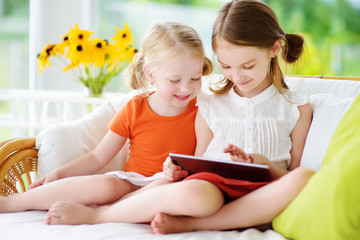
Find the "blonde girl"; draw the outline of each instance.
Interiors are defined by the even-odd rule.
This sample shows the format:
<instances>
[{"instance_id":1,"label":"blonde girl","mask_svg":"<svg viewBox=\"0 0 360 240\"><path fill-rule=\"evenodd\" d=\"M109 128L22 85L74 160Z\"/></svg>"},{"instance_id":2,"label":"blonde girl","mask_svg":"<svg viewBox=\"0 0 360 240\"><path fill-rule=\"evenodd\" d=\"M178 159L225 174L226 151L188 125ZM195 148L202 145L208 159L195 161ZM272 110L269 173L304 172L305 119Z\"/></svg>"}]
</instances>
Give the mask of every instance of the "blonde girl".
<instances>
[{"instance_id":1,"label":"blonde girl","mask_svg":"<svg viewBox=\"0 0 360 240\"><path fill-rule=\"evenodd\" d=\"M15 212L29 210L47 210L58 201L79 204L86 206L107 204L113 202L161 177L163 163L170 152L193 154L196 146L194 123L197 110L196 104L196 97L201 88L201 77L212 72L212 64L204 55L202 43L196 31L192 28L180 23L165 23L155 25L144 39L141 52L129 69L131 86L135 89L142 89L146 92L135 96L118 112L109 125L109 131L98 145L90 152L53 171L37 181L30 190L24 193L0 198L0 212ZM128 138L130 142L130 154L124 171L113 172L103 175L92 175L108 164L121 149ZM48 214L47 222L51 223L57 219L55 213L59 208L54 207Z\"/></svg>"}]
</instances>

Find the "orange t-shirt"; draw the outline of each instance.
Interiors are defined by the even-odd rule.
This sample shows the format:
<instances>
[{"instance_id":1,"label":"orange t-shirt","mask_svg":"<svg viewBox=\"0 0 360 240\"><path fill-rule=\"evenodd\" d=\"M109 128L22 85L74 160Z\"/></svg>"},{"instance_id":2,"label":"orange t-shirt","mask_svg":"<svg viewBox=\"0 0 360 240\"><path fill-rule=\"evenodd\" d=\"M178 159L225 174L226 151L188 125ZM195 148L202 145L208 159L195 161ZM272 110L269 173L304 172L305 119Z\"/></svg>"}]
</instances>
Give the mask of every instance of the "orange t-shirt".
<instances>
[{"instance_id":1,"label":"orange t-shirt","mask_svg":"<svg viewBox=\"0 0 360 240\"><path fill-rule=\"evenodd\" d=\"M140 94L131 99L115 116L109 124L109 129L119 135L130 139L130 148L129 158L125 166L125 171L137 172L145 176L151 176L158 172L162 172L163 168L163 164L170 152L193 155L196 147L195 124L195 118L197 110L196 102L196 98L190 101L188 108L182 113L176 116L170 117L160 116L152 111L148 103L148 95Z\"/></svg>"}]
</instances>

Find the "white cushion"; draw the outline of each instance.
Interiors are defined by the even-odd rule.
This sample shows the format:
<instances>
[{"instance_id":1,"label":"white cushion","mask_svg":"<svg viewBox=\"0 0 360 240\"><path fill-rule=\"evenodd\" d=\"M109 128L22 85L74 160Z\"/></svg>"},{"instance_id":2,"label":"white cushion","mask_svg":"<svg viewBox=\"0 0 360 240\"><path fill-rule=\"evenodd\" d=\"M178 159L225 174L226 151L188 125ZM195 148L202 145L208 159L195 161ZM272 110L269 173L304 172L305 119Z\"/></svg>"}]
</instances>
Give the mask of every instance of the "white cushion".
<instances>
[{"instance_id":1,"label":"white cushion","mask_svg":"<svg viewBox=\"0 0 360 240\"><path fill-rule=\"evenodd\" d=\"M347 97L351 97L355 98L360 92L360 81L344 80L329 79L311 78L303 78L287 77L286 80L287 83L290 83L294 81L298 81L302 84L306 84L310 89L310 93L313 94L321 93L326 94L330 94L338 96Z\"/></svg>"},{"instance_id":2,"label":"white cushion","mask_svg":"<svg viewBox=\"0 0 360 240\"><path fill-rule=\"evenodd\" d=\"M103 104L97 108L91 113L81 119L55 125L40 132L37 137L36 146L39 150L38 157L38 176L41 177L53 170L59 167L93 149L101 140L108 131L108 124L115 114L136 92L131 92L116 99L111 100ZM102 173L120 169L120 157L122 153L120 153L103 169L98 173Z\"/></svg>"},{"instance_id":3,"label":"white cushion","mask_svg":"<svg viewBox=\"0 0 360 240\"><path fill-rule=\"evenodd\" d=\"M302 157L301 164L302 166L306 166L316 171L320 169L327 147L334 132L343 115L344 115L354 99L355 98L346 98L337 96L330 94L315 94L311 95L310 99L313 109L313 118L310 129L308 133Z\"/></svg>"}]
</instances>

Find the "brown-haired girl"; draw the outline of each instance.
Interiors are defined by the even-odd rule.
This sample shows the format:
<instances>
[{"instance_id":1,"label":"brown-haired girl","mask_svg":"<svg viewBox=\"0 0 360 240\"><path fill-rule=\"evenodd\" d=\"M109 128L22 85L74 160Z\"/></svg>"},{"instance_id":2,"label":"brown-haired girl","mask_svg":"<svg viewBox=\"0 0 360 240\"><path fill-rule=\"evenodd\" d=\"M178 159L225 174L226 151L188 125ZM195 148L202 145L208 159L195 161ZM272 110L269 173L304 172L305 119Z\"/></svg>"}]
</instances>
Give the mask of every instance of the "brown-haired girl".
<instances>
[{"instance_id":1,"label":"brown-haired girl","mask_svg":"<svg viewBox=\"0 0 360 240\"><path fill-rule=\"evenodd\" d=\"M246 227L269 223L294 199L312 175L312 171L299 166L306 138L311 122L312 112L307 89L303 86L297 86L290 90L284 81L284 77L278 62L278 55L281 53L286 63L296 63L303 51L303 39L300 35L285 33L279 24L276 15L270 7L261 1L251 0L234 0L225 4L220 11L213 27L212 40L212 46L222 70L224 77L213 86L214 95L204 95L199 98L198 103L199 109L196 120L196 127L197 145L195 155L227 160L264 164L269 165L273 175L278 180L236 199L232 199L214 214L201 218L172 216L164 213L158 213L152 222L154 233L168 233L199 230L220 230ZM164 169L167 178L174 181L184 176L184 171L167 160ZM192 179L202 179L215 183L211 177L199 174L188 177Z\"/></svg>"}]
</instances>

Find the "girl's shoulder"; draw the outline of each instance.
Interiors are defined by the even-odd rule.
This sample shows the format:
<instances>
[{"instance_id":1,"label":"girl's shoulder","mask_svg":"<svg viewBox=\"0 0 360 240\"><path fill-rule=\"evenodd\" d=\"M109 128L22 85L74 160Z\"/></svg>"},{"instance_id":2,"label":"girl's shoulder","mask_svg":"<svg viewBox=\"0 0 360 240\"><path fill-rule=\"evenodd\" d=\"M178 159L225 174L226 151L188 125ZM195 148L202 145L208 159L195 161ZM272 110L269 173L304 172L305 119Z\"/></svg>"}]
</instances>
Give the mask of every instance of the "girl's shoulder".
<instances>
[{"instance_id":1,"label":"girl's shoulder","mask_svg":"<svg viewBox=\"0 0 360 240\"><path fill-rule=\"evenodd\" d=\"M149 97L150 95L154 93L155 92L141 92L137 94L130 99L130 101L143 101Z\"/></svg>"},{"instance_id":2,"label":"girl's shoulder","mask_svg":"<svg viewBox=\"0 0 360 240\"><path fill-rule=\"evenodd\" d=\"M144 93L139 93L133 96L123 105L119 111L119 113L122 112L122 113L127 112L124 114L128 114L133 113L137 111L142 111L142 109L146 108L147 104L147 99L152 93L153 92L147 93L149 92L142 92Z\"/></svg>"},{"instance_id":3,"label":"girl's shoulder","mask_svg":"<svg viewBox=\"0 0 360 240\"><path fill-rule=\"evenodd\" d=\"M127 105L137 105L141 104L140 105L146 102L147 102L147 98L152 94L155 92L142 92L137 94L131 98L130 99L127 103Z\"/></svg>"},{"instance_id":4,"label":"girl's shoulder","mask_svg":"<svg viewBox=\"0 0 360 240\"><path fill-rule=\"evenodd\" d=\"M284 93L285 98L289 100L291 102L301 106L309 102L310 100L310 90L308 86L304 83L296 82L289 85L289 89Z\"/></svg>"}]
</instances>

